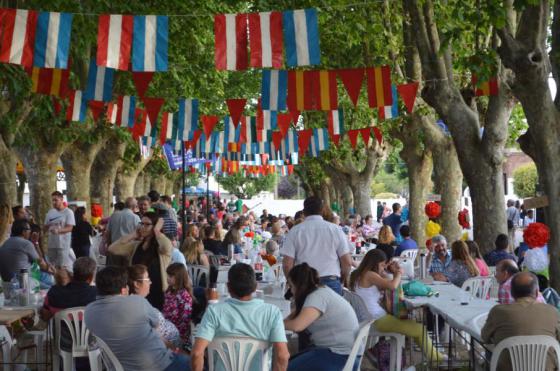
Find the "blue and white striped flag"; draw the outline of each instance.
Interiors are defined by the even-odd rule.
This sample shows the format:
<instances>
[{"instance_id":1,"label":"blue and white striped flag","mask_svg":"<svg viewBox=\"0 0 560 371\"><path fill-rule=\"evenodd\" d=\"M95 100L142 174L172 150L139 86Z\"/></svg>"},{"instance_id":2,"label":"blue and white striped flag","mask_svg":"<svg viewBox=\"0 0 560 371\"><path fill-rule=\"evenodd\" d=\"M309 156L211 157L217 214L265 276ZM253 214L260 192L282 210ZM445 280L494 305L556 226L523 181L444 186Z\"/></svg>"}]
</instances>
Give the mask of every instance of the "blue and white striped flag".
<instances>
[{"instance_id":1,"label":"blue and white striped flag","mask_svg":"<svg viewBox=\"0 0 560 371\"><path fill-rule=\"evenodd\" d=\"M179 99L178 127L179 136L181 135L179 139L185 140L189 139L190 133L199 128L198 127L199 103L198 99Z\"/></svg>"},{"instance_id":2,"label":"blue and white striped flag","mask_svg":"<svg viewBox=\"0 0 560 371\"><path fill-rule=\"evenodd\" d=\"M291 67L311 65L320 65L320 59L319 35L318 26L317 13L316 9L305 9L303 10L292 10L283 12L283 22L285 46L286 50L287 65Z\"/></svg>"},{"instance_id":3,"label":"blue and white striped flag","mask_svg":"<svg viewBox=\"0 0 560 371\"><path fill-rule=\"evenodd\" d=\"M237 125L237 127L235 126L231 117L229 116L225 116L224 121L224 143L238 143L240 139L240 137L241 125ZM226 147L226 152L227 150L227 144Z\"/></svg>"},{"instance_id":4,"label":"blue and white striped flag","mask_svg":"<svg viewBox=\"0 0 560 371\"><path fill-rule=\"evenodd\" d=\"M318 157L321 151L326 151L329 147L329 137L328 130L324 128L313 128L313 137L310 144L310 153L312 157Z\"/></svg>"},{"instance_id":5,"label":"blue and white striped flag","mask_svg":"<svg viewBox=\"0 0 560 371\"><path fill-rule=\"evenodd\" d=\"M85 99L107 102L111 101L114 76L114 69L106 67L98 66L94 57L90 62L89 67L87 84L85 94Z\"/></svg>"},{"instance_id":6,"label":"blue and white striped flag","mask_svg":"<svg viewBox=\"0 0 560 371\"><path fill-rule=\"evenodd\" d=\"M136 103L136 97L132 96L120 96L117 102L118 110L117 119L117 123L121 127L127 127L131 128L134 126Z\"/></svg>"},{"instance_id":7,"label":"blue and white striped flag","mask_svg":"<svg viewBox=\"0 0 560 371\"><path fill-rule=\"evenodd\" d=\"M53 68L64 69L68 68L68 62L71 32L73 15L69 13L47 12L41 12L38 17L35 42L33 65L37 67L46 68Z\"/></svg>"},{"instance_id":8,"label":"blue and white striped flag","mask_svg":"<svg viewBox=\"0 0 560 371\"><path fill-rule=\"evenodd\" d=\"M298 140L297 131L295 130L288 130L288 132L284 138L283 140L282 151L282 159L288 159L292 153L297 152L299 147L298 146Z\"/></svg>"},{"instance_id":9,"label":"blue and white striped flag","mask_svg":"<svg viewBox=\"0 0 560 371\"><path fill-rule=\"evenodd\" d=\"M145 15L147 16L134 16L133 37L132 62L132 70L138 72L167 71L168 67L168 16Z\"/></svg>"},{"instance_id":10,"label":"blue and white striped flag","mask_svg":"<svg viewBox=\"0 0 560 371\"><path fill-rule=\"evenodd\" d=\"M267 111L282 111L286 110L287 80L288 72L285 70L263 70L262 73L261 96L261 109Z\"/></svg>"}]
</instances>

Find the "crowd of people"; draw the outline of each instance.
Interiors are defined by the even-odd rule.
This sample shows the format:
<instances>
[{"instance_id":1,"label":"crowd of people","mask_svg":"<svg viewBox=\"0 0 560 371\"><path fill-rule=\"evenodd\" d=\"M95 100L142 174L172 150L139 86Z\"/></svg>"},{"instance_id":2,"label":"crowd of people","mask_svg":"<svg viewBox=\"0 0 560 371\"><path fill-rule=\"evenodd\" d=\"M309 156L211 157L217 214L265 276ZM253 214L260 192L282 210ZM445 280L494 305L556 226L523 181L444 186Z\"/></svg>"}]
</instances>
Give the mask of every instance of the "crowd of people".
<instances>
[{"instance_id":1,"label":"crowd of people","mask_svg":"<svg viewBox=\"0 0 560 371\"><path fill-rule=\"evenodd\" d=\"M64 203L62 194L53 191L51 208L39 230L24 208L17 207L12 210L11 234L0 247L0 273L4 282L9 282L19 271L37 263L41 271L41 284L49 288L41 315L46 321L62 309L86 305L85 322L90 331L109 346L125 370L204 370L206 348L218 336L243 336L269 342L273 349L272 367L281 370L341 370L347 360L359 328L355 307L343 297L347 289L362 299L378 331L400 333L414 339L429 358L438 362L446 358L423 335L426 331L420 323L395 316L383 305L385 292L399 288L403 276L396 258L406 251L419 249L418 243L412 239L406 209L396 202L388 213L386 205L378 204L377 217L353 215L343 221L317 197L306 198L302 209L293 216L273 215L266 210L257 216L237 199L207 201L204 197L186 201L176 210L170 197L151 191L146 195L115 204L113 213L94 228L88 221L85 208L69 209ZM495 249L484 257L475 241L456 240L449 245L444 235L432 237L427 250L427 270L434 280L447 281L459 287L469 278L490 275L493 268L499 285L499 302L512 308L492 311L482 336L492 343L513 335L551 333L560 340L560 326L540 292L547 287L546 278L522 271L517 265L520 256L513 255L508 235L497 235ZM272 267L280 263L288 286L285 297L293 302L291 313L285 319L277 307L254 297L257 287L256 262ZM217 304L208 304L205 287L216 283L218 266L229 262L238 255L251 258L251 264L238 263L229 267L227 289L231 298ZM516 313L529 307L544 314L538 325L516 324L524 318ZM195 285L186 268L192 264L208 267L210 274ZM100 233L95 252L108 257L106 267L97 270L90 237ZM298 332L298 350L289 354L286 331ZM48 242L45 257L39 244L41 233L46 233ZM367 251L360 263L352 258L363 249ZM77 369L87 369L87 359L76 363ZM505 328L501 317L511 315ZM257 256L247 253L256 248ZM191 333L196 324L196 336Z\"/></svg>"}]
</instances>

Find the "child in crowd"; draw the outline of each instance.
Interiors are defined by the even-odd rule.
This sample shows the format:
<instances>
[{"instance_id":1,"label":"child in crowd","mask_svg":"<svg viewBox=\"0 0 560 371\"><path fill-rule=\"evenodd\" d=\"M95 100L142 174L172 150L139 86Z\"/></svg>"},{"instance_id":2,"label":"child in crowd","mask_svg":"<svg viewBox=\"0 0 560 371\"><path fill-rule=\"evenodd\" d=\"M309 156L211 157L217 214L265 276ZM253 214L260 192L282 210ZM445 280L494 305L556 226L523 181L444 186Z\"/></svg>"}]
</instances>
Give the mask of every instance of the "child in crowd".
<instances>
[{"instance_id":1,"label":"child in crowd","mask_svg":"<svg viewBox=\"0 0 560 371\"><path fill-rule=\"evenodd\" d=\"M173 323L178 329L185 350L189 350L191 346L190 337L190 324L192 315L193 303L193 296L192 283L186 268L182 263L174 263L169 265L166 271L168 276L168 288L165 293L165 300L163 308L163 313L164 317Z\"/></svg>"}]
</instances>

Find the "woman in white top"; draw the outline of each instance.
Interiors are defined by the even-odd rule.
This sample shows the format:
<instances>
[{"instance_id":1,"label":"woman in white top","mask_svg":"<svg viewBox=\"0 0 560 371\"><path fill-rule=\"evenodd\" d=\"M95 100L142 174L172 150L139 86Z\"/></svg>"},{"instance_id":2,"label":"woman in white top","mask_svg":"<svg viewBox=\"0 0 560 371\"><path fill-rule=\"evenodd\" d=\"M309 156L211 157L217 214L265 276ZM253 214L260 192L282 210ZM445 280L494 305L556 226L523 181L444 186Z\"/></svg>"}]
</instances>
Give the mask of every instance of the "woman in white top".
<instances>
[{"instance_id":1,"label":"woman in white top","mask_svg":"<svg viewBox=\"0 0 560 371\"><path fill-rule=\"evenodd\" d=\"M400 319L392 315L387 313L380 303L383 296L384 290L394 290L398 288L401 280L401 273L398 262L394 261L387 264L385 252L377 249L368 251L358 268L352 272L350 279L350 288L363 299L369 311L373 317L376 330L383 332L393 332L402 334L413 338L417 344L421 344L427 357L437 362L443 359L443 355L439 353L433 345L428 337L422 336L427 333L421 324L409 319ZM386 270L394 276L390 280L386 275Z\"/></svg>"}]
</instances>

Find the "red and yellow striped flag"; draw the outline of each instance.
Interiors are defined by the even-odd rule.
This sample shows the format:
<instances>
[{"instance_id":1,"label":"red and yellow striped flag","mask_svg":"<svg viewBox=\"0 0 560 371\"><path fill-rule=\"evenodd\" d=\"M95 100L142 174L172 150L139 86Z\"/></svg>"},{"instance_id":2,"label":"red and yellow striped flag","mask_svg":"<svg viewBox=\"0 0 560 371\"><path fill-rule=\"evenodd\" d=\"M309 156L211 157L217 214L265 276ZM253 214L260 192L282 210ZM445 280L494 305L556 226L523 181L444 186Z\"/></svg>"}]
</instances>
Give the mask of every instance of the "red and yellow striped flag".
<instances>
[{"instance_id":1,"label":"red and yellow striped flag","mask_svg":"<svg viewBox=\"0 0 560 371\"><path fill-rule=\"evenodd\" d=\"M287 102L289 110L295 110L299 111L306 110L332 110L338 108L338 95L337 88L336 71L318 70L310 71L288 71L288 91Z\"/></svg>"},{"instance_id":2,"label":"red and yellow striped flag","mask_svg":"<svg viewBox=\"0 0 560 371\"><path fill-rule=\"evenodd\" d=\"M366 68L367 80L368 102L371 108L391 106L393 102L392 94L390 70L390 66L383 66L379 67Z\"/></svg>"},{"instance_id":3,"label":"red and yellow striped flag","mask_svg":"<svg viewBox=\"0 0 560 371\"><path fill-rule=\"evenodd\" d=\"M33 67L31 68L26 68L26 71L30 77L32 82L31 91L35 93L64 97L67 95L68 91L69 69L54 69Z\"/></svg>"},{"instance_id":4,"label":"red and yellow striped flag","mask_svg":"<svg viewBox=\"0 0 560 371\"><path fill-rule=\"evenodd\" d=\"M497 77L491 77L488 81L484 81L478 82L477 76L473 74L471 79L475 92L475 96L493 96L498 95L499 90Z\"/></svg>"},{"instance_id":5,"label":"red and yellow striped flag","mask_svg":"<svg viewBox=\"0 0 560 371\"><path fill-rule=\"evenodd\" d=\"M338 95L337 88L336 71L331 71L322 70L318 71L308 71L313 76L311 79L313 86L313 93L315 109L320 110L331 110L338 109Z\"/></svg>"}]
</instances>

